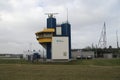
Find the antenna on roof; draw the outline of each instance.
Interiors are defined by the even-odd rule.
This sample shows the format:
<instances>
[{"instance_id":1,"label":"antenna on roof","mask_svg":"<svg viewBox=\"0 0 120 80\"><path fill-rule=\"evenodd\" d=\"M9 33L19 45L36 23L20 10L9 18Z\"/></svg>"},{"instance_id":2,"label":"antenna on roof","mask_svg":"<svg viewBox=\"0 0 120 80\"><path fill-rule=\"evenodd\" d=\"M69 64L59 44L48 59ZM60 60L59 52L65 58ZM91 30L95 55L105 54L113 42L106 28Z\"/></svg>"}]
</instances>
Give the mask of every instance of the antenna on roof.
<instances>
[{"instance_id":1,"label":"antenna on roof","mask_svg":"<svg viewBox=\"0 0 120 80\"><path fill-rule=\"evenodd\" d=\"M68 22L68 7L67 9L67 24Z\"/></svg>"},{"instance_id":2,"label":"antenna on roof","mask_svg":"<svg viewBox=\"0 0 120 80\"><path fill-rule=\"evenodd\" d=\"M53 18L54 16L52 15L57 15L59 13L45 13L46 16L47 14L49 18Z\"/></svg>"}]
</instances>

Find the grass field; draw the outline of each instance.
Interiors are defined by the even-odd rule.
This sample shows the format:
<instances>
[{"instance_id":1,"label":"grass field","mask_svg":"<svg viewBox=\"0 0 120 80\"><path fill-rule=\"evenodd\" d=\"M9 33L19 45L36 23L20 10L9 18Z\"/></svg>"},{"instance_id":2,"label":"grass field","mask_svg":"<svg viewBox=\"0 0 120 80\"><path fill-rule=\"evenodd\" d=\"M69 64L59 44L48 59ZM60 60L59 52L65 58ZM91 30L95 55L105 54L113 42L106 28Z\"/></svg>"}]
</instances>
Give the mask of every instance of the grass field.
<instances>
[{"instance_id":1,"label":"grass field","mask_svg":"<svg viewBox=\"0 0 120 80\"><path fill-rule=\"evenodd\" d=\"M120 80L120 59L96 59L92 60L82 60L74 61L66 63L33 63L22 60L0 60L0 80Z\"/></svg>"}]
</instances>

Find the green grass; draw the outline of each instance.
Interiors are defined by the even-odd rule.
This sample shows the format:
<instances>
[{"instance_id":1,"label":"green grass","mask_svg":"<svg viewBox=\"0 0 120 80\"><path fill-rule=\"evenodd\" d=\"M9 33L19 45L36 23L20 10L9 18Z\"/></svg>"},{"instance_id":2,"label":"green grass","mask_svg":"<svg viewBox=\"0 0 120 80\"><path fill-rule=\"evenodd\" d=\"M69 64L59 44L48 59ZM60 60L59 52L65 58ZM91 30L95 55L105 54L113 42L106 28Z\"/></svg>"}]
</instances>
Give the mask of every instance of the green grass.
<instances>
[{"instance_id":1,"label":"green grass","mask_svg":"<svg viewBox=\"0 0 120 80\"><path fill-rule=\"evenodd\" d=\"M33 63L22 60L1 60L0 58L0 80L120 80L120 59L103 59L85 60L79 60L66 63Z\"/></svg>"},{"instance_id":2,"label":"green grass","mask_svg":"<svg viewBox=\"0 0 120 80\"><path fill-rule=\"evenodd\" d=\"M24 60L20 59L22 60L16 59L0 59L0 64L27 64L31 63L31 62Z\"/></svg>"},{"instance_id":3,"label":"green grass","mask_svg":"<svg viewBox=\"0 0 120 80\"><path fill-rule=\"evenodd\" d=\"M75 64L82 65L91 65L104 66L120 66L120 59L94 59L90 60L79 60L76 62L75 63Z\"/></svg>"},{"instance_id":4,"label":"green grass","mask_svg":"<svg viewBox=\"0 0 120 80\"><path fill-rule=\"evenodd\" d=\"M54 63L48 62L43 62L45 63L39 62L33 62L35 63L28 61L24 60L20 60L16 59L18 60L12 59L0 59L0 64L32 64L45 65L91 65L104 66L120 66L120 59L98 59L84 60L86 59L80 60L75 61L77 60L74 61L68 62L52 62Z\"/></svg>"}]
</instances>

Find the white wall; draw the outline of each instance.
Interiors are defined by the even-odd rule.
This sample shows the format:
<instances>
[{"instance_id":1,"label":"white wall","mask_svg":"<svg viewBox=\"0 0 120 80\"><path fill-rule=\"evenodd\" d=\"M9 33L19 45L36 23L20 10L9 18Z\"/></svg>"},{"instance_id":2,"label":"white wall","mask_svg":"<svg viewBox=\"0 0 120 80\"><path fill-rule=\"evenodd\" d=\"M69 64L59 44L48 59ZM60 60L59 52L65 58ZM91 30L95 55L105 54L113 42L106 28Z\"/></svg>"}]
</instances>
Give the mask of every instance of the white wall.
<instances>
[{"instance_id":1,"label":"white wall","mask_svg":"<svg viewBox=\"0 0 120 80\"><path fill-rule=\"evenodd\" d=\"M61 35L62 34L61 27L56 27L56 35Z\"/></svg>"},{"instance_id":2,"label":"white wall","mask_svg":"<svg viewBox=\"0 0 120 80\"><path fill-rule=\"evenodd\" d=\"M52 59L69 59L69 50L68 37L52 37Z\"/></svg>"},{"instance_id":3,"label":"white wall","mask_svg":"<svg viewBox=\"0 0 120 80\"><path fill-rule=\"evenodd\" d=\"M85 57L92 56L90 57L94 58L94 51L72 51L72 58L74 58L74 59L78 57L79 56Z\"/></svg>"},{"instance_id":4,"label":"white wall","mask_svg":"<svg viewBox=\"0 0 120 80\"><path fill-rule=\"evenodd\" d=\"M112 55L112 53L105 53L104 55L103 53L104 58L110 59L113 58Z\"/></svg>"}]
</instances>

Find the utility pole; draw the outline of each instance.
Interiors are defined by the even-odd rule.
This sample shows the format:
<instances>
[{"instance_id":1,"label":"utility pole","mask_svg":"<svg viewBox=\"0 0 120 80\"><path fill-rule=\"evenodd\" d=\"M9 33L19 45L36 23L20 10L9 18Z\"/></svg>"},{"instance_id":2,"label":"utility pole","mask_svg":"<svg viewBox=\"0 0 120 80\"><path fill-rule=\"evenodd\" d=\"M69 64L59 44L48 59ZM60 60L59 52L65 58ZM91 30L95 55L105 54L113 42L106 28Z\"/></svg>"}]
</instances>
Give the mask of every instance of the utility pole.
<instances>
[{"instance_id":1,"label":"utility pole","mask_svg":"<svg viewBox=\"0 0 120 80\"><path fill-rule=\"evenodd\" d=\"M97 58L98 57L97 54L97 49L98 49L96 44L96 52L95 57Z\"/></svg>"},{"instance_id":2,"label":"utility pole","mask_svg":"<svg viewBox=\"0 0 120 80\"><path fill-rule=\"evenodd\" d=\"M118 31L116 31L116 38L117 44L117 48L119 48L118 36Z\"/></svg>"}]
</instances>

